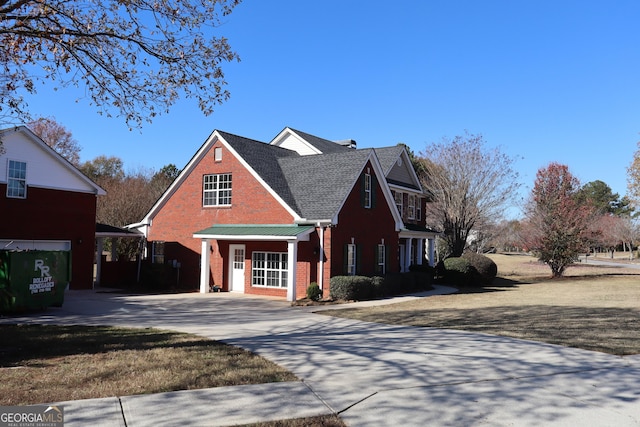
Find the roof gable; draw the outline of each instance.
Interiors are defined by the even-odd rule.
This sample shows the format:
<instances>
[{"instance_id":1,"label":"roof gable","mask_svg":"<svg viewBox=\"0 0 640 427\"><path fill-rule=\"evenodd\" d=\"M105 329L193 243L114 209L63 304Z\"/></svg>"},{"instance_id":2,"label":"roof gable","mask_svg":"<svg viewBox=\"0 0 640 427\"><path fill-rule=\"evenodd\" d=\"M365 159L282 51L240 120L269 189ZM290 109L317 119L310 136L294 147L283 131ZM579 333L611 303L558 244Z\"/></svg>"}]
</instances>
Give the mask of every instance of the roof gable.
<instances>
[{"instance_id":1,"label":"roof gable","mask_svg":"<svg viewBox=\"0 0 640 427\"><path fill-rule=\"evenodd\" d=\"M216 130L209 137L168 189L145 217L142 223L132 226L143 227L152 219L215 143L219 141L227 147L245 167L292 215L297 222L312 221L337 221L338 214L356 183L365 165L369 162L374 166L374 173L380 178L385 176L374 149L355 150L324 140L340 149L328 154L302 155L293 150ZM385 198L398 224L402 223L387 185L381 185L385 194Z\"/></svg>"},{"instance_id":2,"label":"roof gable","mask_svg":"<svg viewBox=\"0 0 640 427\"><path fill-rule=\"evenodd\" d=\"M385 174L385 176L389 184L414 190L422 194L423 190L420 181L414 169L405 147L399 144L392 147L375 148L375 150Z\"/></svg>"},{"instance_id":3,"label":"roof gable","mask_svg":"<svg viewBox=\"0 0 640 427\"><path fill-rule=\"evenodd\" d=\"M8 160L15 160L27 163L27 186L42 188L102 195L107 194L104 190L48 145L39 137L24 125L13 128L0 130L0 136L5 152L0 158L0 182L6 182Z\"/></svg>"},{"instance_id":4,"label":"roof gable","mask_svg":"<svg viewBox=\"0 0 640 427\"><path fill-rule=\"evenodd\" d=\"M344 152L351 149L342 144L314 136L310 134L287 127L277 135L269 144L273 145L297 152L300 156L323 154L327 154L339 152Z\"/></svg>"},{"instance_id":5,"label":"roof gable","mask_svg":"<svg viewBox=\"0 0 640 427\"><path fill-rule=\"evenodd\" d=\"M217 141L220 141L260 183L295 217L298 216L294 199L288 190L288 185L282 176L277 160L280 157L294 156L298 157L297 153L277 147L258 141L217 130L215 129L186 165L178 176L149 211L139 224L132 224L131 227L142 228L146 227L168 200L179 188Z\"/></svg>"}]
</instances>

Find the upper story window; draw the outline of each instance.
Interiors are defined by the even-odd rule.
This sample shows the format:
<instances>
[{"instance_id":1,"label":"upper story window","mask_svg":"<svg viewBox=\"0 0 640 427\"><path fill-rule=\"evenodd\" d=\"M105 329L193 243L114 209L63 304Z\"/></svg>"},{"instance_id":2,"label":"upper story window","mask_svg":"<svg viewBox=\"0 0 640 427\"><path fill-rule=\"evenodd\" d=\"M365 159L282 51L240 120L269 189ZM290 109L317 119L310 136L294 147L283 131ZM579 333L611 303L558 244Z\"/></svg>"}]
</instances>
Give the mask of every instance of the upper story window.
<instances>
[{"instance_id":1,"label":"upper story window","mask_svg":"<svg viewBox=\"0 0 640 427\"><path fill-rule=\"evenodd\" d=\"M415 219L416 217L416 196L409 193L408 198L408 218L411 219Z\"/></svg>"},{"instance_id":2,"label":"upper story window","mask_svg":"<svg viewBox=\"0 0 640 427\"><path fill-rule=\"evenodd\" d=\"M416 199L416 217L415 219L419 221L422 220L422 198L417 196Z\"/></svg>"},{"instance_id":3,"label":"upper story window","mask_svg":"<svg viewBox=\"0 0 640 427\"><path fill-rule=\"evenodd\" d=\"M26 162L12 160L8 160L7 177L7 197L16 198L26 198L26 172L27 166Z\"/></svg>"},{"instance_id":4,"label":"upper story window","mask_svg":"<svg viewBox=\"0 0 640 427\"><path fill-rule=\"evenodd\" d=\"M228 173L226 174L216 174L204 175L203 180L203 206L218 206L231 205L232 189L232 175Z\"/></svg>"},{"instance_id":5,"label":"upper story window","mask_svg":"<svg viewBox=\"0 0 640 427\"><path fill-rule=\"evenodd\" d=\"M372 185L371 174L368 173L364 175L364 199L363 203L364 207L368 209L372 207Z\"/></svg>"},{"instance_id":6,"label":"upper story window","mask_svg":"<svg viewBox=\"0 0 640 427\"><path fill-rule=\"evenodd\" d=\"M215 162L219 162L222 161L222 147L215 147L214 150L214 160Z\"/></svg>"},{"instance_id":7,"label":"upper story window","mask_svg":"<svg viewBox=\"0 0 640 427\"><path fill-rule=\"evenodd\" d=\"M394 195L395 203L399 213L402 218L403 216L403 193L395 190Z\"/></svg>"}]
</instances>

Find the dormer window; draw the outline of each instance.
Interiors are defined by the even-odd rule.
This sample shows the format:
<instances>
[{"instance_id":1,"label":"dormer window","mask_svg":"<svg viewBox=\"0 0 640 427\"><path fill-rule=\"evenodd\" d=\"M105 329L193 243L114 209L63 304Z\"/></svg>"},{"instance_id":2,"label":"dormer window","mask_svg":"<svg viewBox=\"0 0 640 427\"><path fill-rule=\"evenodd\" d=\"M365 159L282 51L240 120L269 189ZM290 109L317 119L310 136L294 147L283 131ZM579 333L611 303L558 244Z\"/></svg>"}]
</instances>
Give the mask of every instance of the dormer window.
<instances>
[{"instance_id":1,"label":"dormer window","mask_svg":"<svg viewBox=\"0 0 640 427\"><path fill-rule=\"evenodd\" d=\"M26 162L12 160L8 160L7 177L7 197L12 198L26 198L26 172L27 166Z\"/></svg>"}]
</instances>

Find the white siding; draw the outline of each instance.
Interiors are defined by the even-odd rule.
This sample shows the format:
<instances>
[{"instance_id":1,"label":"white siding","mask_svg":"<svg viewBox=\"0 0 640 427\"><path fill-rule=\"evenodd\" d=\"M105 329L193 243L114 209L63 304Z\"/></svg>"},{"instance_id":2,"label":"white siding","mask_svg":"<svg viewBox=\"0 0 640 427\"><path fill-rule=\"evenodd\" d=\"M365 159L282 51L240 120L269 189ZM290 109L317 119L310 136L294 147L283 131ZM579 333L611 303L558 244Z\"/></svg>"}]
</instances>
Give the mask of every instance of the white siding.
<instances>
[{"instance_id":1,"label":"white siding","mask_svg":"<svg viewBox=\"0 0 640 427\"><path fill-rule=\"evenodd\" d=\"M27 163L27 186L81 192L96 193L96 188L78 174L72 166L52 152L31 139L21 132L8 132L3 135L3 144L5 152L0 158L0 182L7 183L7 169L9 159Z\"/></svg>"},{"instance_id":2,"label":"white siding","mask_svg":"<svg viewBox=\"0 0 640 427\"><path fill-rule=\"evenodd\" d=\"M288 133L276 141L272 142L272 144L286 149L294 151L301 155L306 155L321 154L318 150L303 140L290 133Z\"/></svg>"}]
</instances>

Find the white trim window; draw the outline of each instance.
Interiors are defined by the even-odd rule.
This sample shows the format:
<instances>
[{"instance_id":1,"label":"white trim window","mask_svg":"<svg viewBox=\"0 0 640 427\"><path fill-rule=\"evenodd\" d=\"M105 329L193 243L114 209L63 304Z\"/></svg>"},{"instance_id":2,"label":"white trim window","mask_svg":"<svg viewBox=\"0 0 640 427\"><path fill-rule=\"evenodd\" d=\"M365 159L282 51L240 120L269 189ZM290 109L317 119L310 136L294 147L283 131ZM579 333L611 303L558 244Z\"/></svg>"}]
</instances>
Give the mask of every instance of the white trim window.
<instances>
[{"instance_id":1,"label":"white trim window","mask_svg":"<svg viewBox=\"0 0 640 427\"><path fill-rule=\"evenodd\" d=\"M352 276L356 275L357 255L357 248L355 244L351 243L352 244L347 244L347 252L346 257L347 255L346 265L347 275L352 275Z\"/></svg>"},{"instance_id":2,"label":"white trim window","mask_svg":"<svg viewBox=\"0 0 640 427\"><path fill-rule=\"evenodd\" d=\"M264 252L253 252L252 257L252 286L258 287L279 288L287 288L288 284L288 253Z\"/></svg>"},{"instance_id":3,"label":"white trim window","mask_svg":"<svg viewBox=\"0 0 640 427\"><path fill-rule=\"evenodd\" d=\"M418 196L416 198L416 220L420 221L421 219L422 221L422 198Z\"/></svg>"},{"instance_id":4,"label":"white trim window","mask_svg":"<svg viewBox=\"0 0 640 427\"><path fill-rule=\"evenodd\" d=\"M372 179L371 174L367 173L364 176L364 207L368 209L372 208Z\"/></svg>"},{"instance_id":5,"label":"white trim window","mask_svg":"<svg viewBox=\"0 0 640 427\"><path fill-rule=\"evenodd\" d=\"M399 191L395 191L394 194L394 198L396 206L401 217L403 217L403 193Z\"/></svg>"},{"instance_id":6,"label":"white trim window","mask_svg":"<svg viewBox=\"0 0 640 427\"><path fill-rule=\"evenodd\" d=\"M226 206L231 205L232 187L232 174L228 173L223 174L211 174L203 176L203 206Z\"/></svg>"},{"instance_id":7,"label":"white trim window","mask_svg":"<svg viewBox=\"0 0 640 427\"><path fill-rule=\"evenodd\" d=\"M386 272L386 248L384 244L378 244L377 247L377 272L384 275Z\"/></svg>"},{"instance_id":8,"label":"white trim window","mask_svg":"<svg viewBox=\"0 0 640 427\"><path fill-rule=\"evenodd\" d=\"M8 198L26 198L26 191L27 187L26 180L27 163L14 160L8 160L7 175L7 192L6 194Z\"/></svg>"},{"instance_id":9,"label":"white trim window","mask_svg":"<svg viewBox=\"0 0 640 427\"><path fill-rule=\"evenodd\" d=\"M165 241L152 241L152 264L164 264L165 260L164 252L165 252Z\"/></svg>"},{"instance_id":10,"label":"white trim window","mask_svg":"<svg viewBox=\"0 0 640 427\"><path fill-rule=\"evenodd\" d=\"M416 218L416 196L412 194L408 194L408 219L412 219L412 220Z\"/></svg>"}]
</instances>

